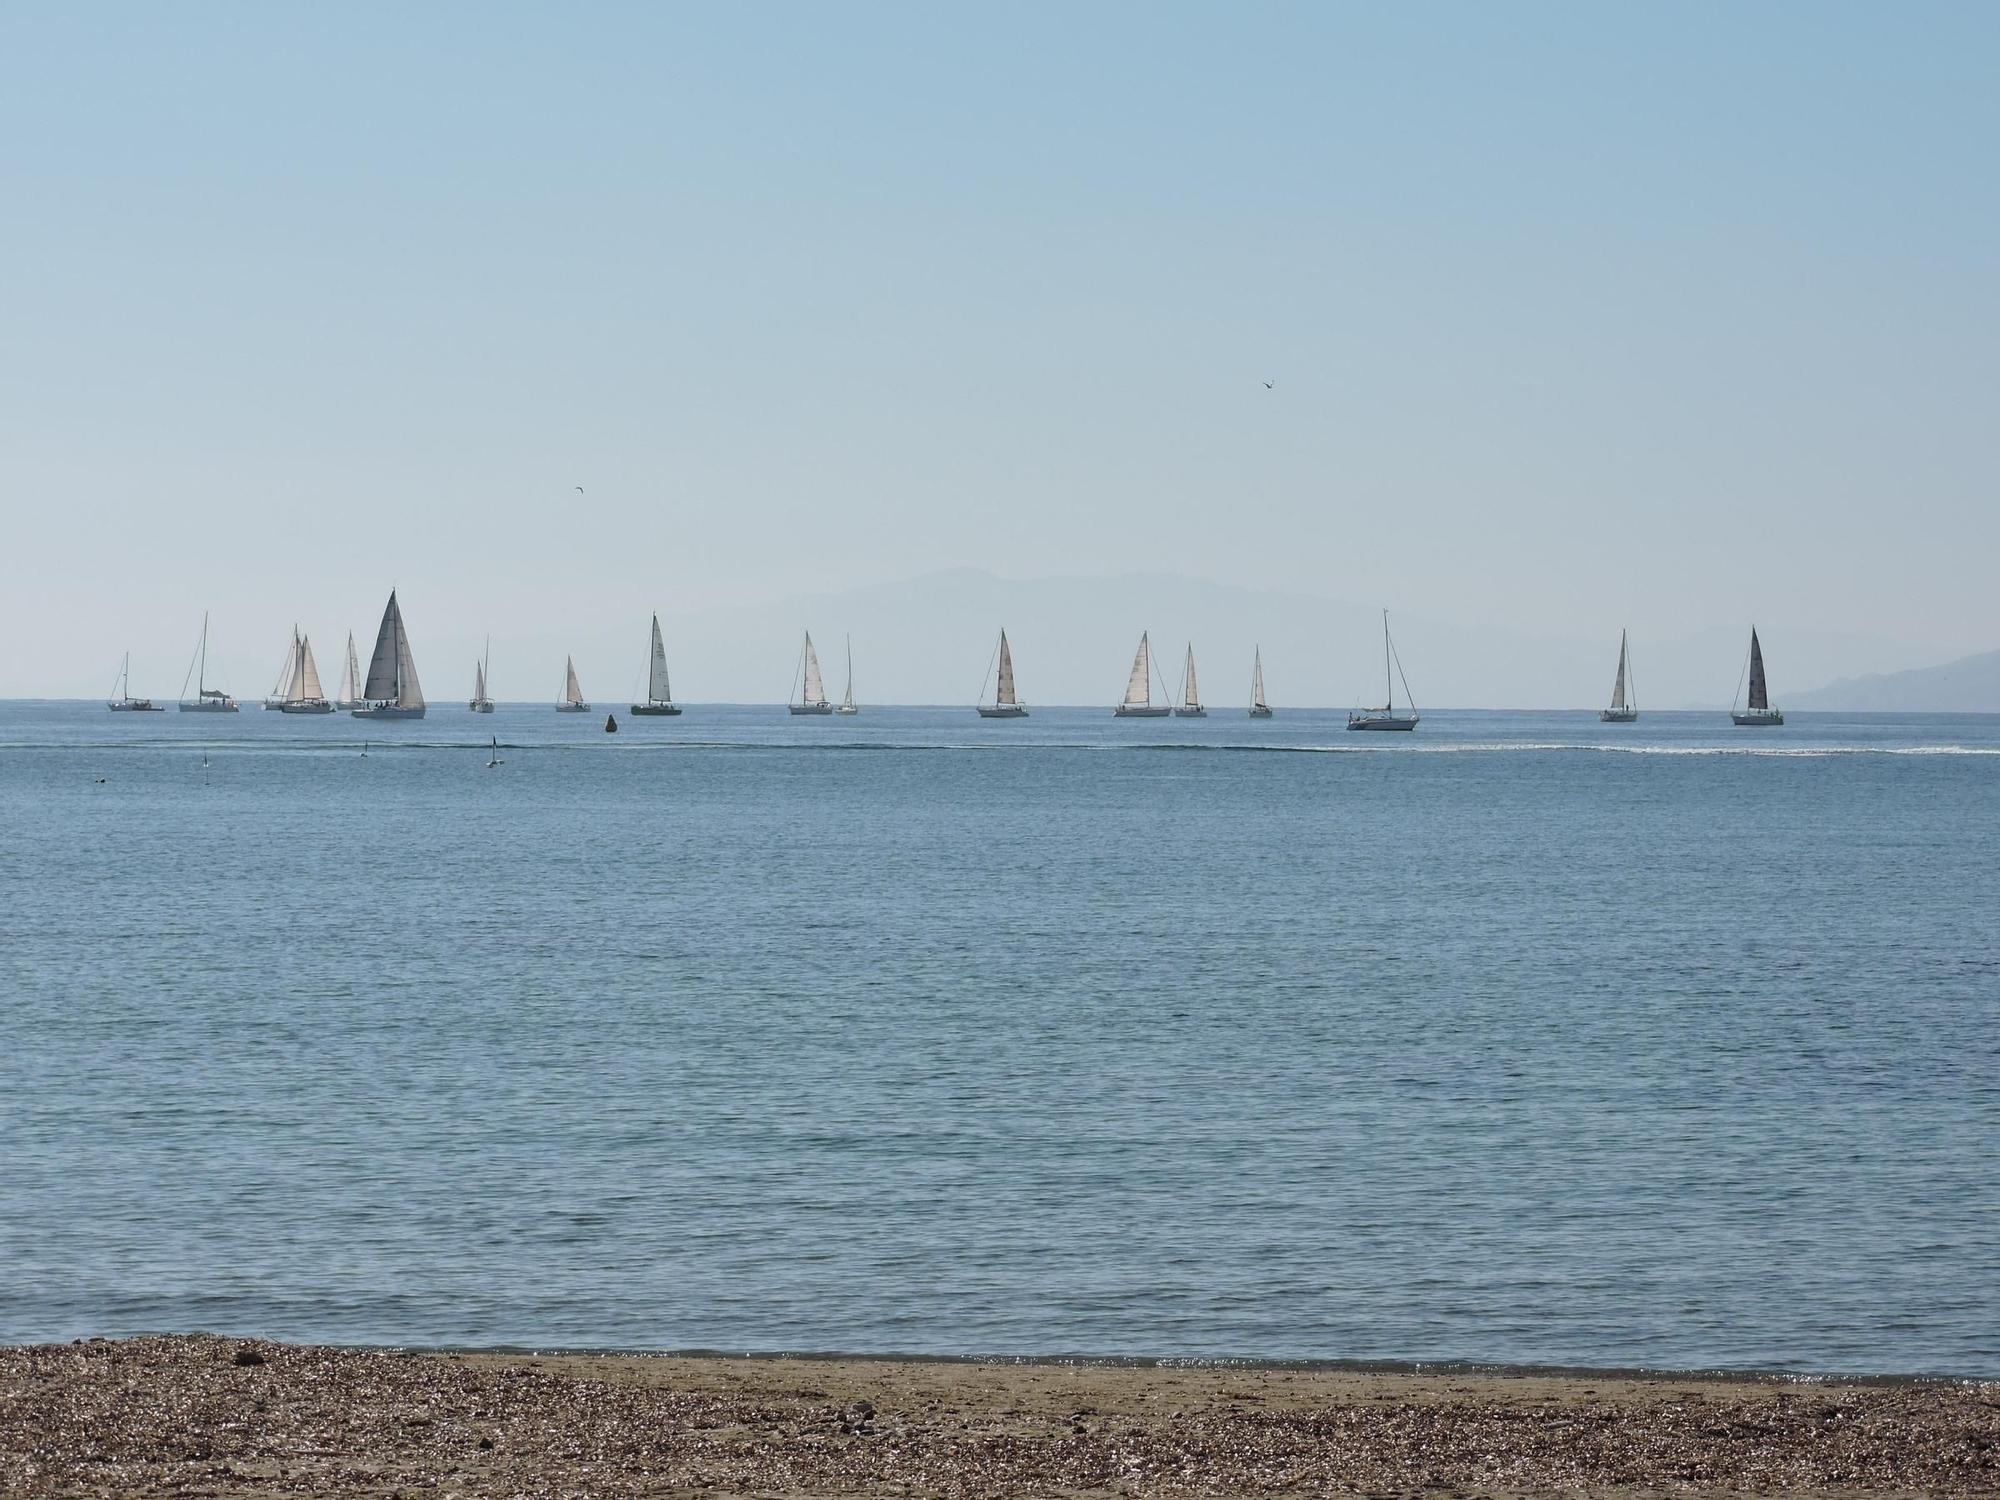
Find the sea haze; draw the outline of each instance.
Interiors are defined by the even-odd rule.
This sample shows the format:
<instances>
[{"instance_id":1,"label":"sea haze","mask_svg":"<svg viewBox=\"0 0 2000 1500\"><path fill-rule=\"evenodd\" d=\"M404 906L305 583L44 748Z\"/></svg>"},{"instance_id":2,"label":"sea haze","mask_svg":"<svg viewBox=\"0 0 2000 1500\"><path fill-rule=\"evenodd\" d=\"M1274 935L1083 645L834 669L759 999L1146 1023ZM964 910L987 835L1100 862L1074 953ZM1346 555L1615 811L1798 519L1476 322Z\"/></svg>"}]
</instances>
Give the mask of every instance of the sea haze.
<instances>
[{"instance_id":1,"label":"sea haze","mask_svg":"<svg viewBox=\"0 0 2000 1500\"><path fill-rule=\"evenodd\" d=\"M1581 714L1434 713L1410 736L1348 736L1334 713L1133 722L1075 709L993 724L957 708L793 721L776 708L706 708L622 729L514 704L485 719L442 705L423 722L109 714L98 704L0 704L0 1341L199 1328L287 1338L437 1344L1391 1359L2000 1375L2000 719L1798 716L1781 731L1735 731L1715 715L1652 715L1618 728Z\"/></svg>"}]
</instances>

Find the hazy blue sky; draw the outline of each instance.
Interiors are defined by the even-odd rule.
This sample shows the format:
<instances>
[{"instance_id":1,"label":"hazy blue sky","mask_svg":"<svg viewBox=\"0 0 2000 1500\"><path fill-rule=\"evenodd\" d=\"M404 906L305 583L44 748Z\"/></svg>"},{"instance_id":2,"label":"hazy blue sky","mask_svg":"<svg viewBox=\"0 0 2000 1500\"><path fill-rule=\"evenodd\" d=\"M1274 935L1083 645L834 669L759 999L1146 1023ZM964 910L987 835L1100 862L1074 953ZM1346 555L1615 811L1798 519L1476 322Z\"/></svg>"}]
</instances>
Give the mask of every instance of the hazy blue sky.
<instances>
[{"instance_id":1,"label":"hazy blue sky","mask_svg":"<svg viewBox=\"0 0 2000 1500\"><path fill-rule=\"evenodd\" d=\"M215 610L245 696L264 689L295 616L323 643L372 628L389 584L400 585L434 694L462 694L463 656L486 631L509 638L526 697L553 694L567 640L662 609L697 616L967 565L1018 578L1145 571L1339 598L1533 635L1668 637L1741 622L1978 650L1999 645L2000 399L2000 5L816 5L178 4L0 4L0 694L102 692L127 645L147 659L146 690L174 692L203 608ZM788 659L761 680L707 684L723 697L780 692ZM1173 640L1172 600L1141 625Z\"/></svg>"}]
</instances>

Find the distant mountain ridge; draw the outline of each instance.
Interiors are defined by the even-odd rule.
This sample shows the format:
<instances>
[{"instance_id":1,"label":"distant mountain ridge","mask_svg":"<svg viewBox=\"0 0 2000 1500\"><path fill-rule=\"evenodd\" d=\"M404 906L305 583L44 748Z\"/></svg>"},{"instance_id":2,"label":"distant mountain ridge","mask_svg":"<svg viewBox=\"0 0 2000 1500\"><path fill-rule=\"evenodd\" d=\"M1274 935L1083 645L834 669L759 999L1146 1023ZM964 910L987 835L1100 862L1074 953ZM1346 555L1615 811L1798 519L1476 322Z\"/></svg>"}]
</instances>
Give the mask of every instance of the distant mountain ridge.
<instances>
[{"instance_id":1,"label":"distant mountain ridge","mask_svg":"<svg viewBox=\"0 0 2000 1500\"><path fill-rule=\"evenodd\" d=\"M1861 712L1917 712L2000 713L2000 649L1969 656L1937 666L1841 678L1811 692L1789 694L1788 706L1807 709Z\"/></svg>"}]
</instances>

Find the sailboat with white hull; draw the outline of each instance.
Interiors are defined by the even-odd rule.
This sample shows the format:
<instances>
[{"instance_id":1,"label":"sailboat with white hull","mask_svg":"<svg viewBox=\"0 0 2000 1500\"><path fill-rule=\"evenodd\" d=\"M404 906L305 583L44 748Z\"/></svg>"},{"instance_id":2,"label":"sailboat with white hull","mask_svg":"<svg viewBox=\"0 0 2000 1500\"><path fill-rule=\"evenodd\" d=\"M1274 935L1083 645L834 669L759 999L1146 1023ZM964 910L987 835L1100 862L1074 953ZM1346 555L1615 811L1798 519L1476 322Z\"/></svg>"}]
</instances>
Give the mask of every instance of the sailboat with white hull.
<instances>
[{"instance_id":1,"label":"sailboat with white hull","mask_svg":"<svg viewBox=\"0 0 2000 1500\"><path fill-rule=\"evenodd\" d=\"M1261 649L1257 648L1254 656L1250 706L1248 712L1251 718L1271 718L1274 712L1267 702L1261 658Z\"/></svg>"},{"instance_id":2,"label":"sailboat with white hull","mask_svg":"<svg viewBox=\"0 0 2000 1500\"><path fill-rule=\"evenodd\" d=\"M150 699L134 697L129 693L129 651L124 657L118 679L114 684L114 695L106 705L111 711L132 712L164 712L164 707L153 704Z\"/></svg>"},{"instance_id":3,"label":"sailboat with white hull","mask_svg":"<svg viewBox=\"0 0 2000 1500\"><path fill-rule=\"evenodd\" d=\"M1401 676L1400 662L1395 655L1388 626L1388 613L1385 608L1383 615L1385 655L1385 704L1379 708L1363 708L1350 712L1347 727L1350 731L1413 731L1420 720L1413 706L1399 713L1393 704L1393 684L1395 677ZM1404 680L1406 699L1410 696L1406 679Z\"/></svg>"},{"instance_id":4,"label":"sailboat with white hull","mask_svg":"<svg viewBox=\"0 0 2000 1500\"><path fill-rule=\"evenodd\" d=\"M184 697L177 705L180 712L233 713L238 711L238 702L222 689L211 689L206 686L205 675L209 617L205 612L196 662L190 664L189 675L197 684L197 695L191 700ZM184 679L183 695L187 687Z\"/></svg>"},{"instance_id":5,"label":"sailboat with white hull","mask_svg":"<svg viewBox=\"0 0 2000 1500\"><path fill-rule=\"evenodd\" d=\"M1187 647L1184 669L1182 702L1172 710L1177 717L1206 717L1206 711L1199 699L1194 658L1190 641Z\"/></svg>"},{"instance_id":6,"label":"sailboat with white hull","mask_svg":"<svg viewBox=\"0 0 2000 1500\"><path fill-rule=\"evenodd\" d=\"M1638 719L1635 685L1630 672L1626 632L1621 629L1621 643L1617 671L1612 698L1609 706L1600 712L1600 721L1608 723L1632 723Z\"/></svg>"},{"instance_id":7,"label":"sailboat with white hull","mask_svg":"<svg viewBox=\"0 0 2000 1500\"><path fill-rule=\"evenodd\" d=\"M793 715L831 715L833 707L826 697L818 658L809 631L805 633L802 657L802 671L798 700L788 702L788 712Z\"/></svg>"},{"instance_id":8,"label":"sailboat with white hull","mask_svg":"<svg viewBox=\"0 0 2000 1500\"><path fill-rule=\"evenodd\" d=\"M490 636L486 641L482 657L475 667L475 683L473 693L468 703L468 710L477 713L494 713L494 704L489 690Z\"/></svg>"},{"instance_id":9,"label":"sailboat with white hull","mask_svg":"<svg viewBox=\"0 0 2000 1500\"><path fill-rule=\"evenodd\" d=\"M1018 700L1011 650L1005 631L1001 629L997 651L998 672L995 681L995 693L992 703L982 702L976 705L978 714L983 718L1006 719L1028 717L1028 708Z\"/></svg>"},{"instance_id":10,"label":"sailboat with white hull","mask_svg":"<svg viewBox=\"0 0 2000 1500\"><path fill-rule=\"evenodd\" d=\"M645 701L630 704L630 713L635 716L678 716L683 712L682 708L673 702L663 640L657 614L653 614L651 628L647 697Z\"/></svg>"},{"instance_id":11,"label":"sailboat with white hull","mask_svg":"<svg viewBox=\"0 0 2000 1500\"><path fill-rule=\"evenodd\" d=\"M335 705L340 711L349 711L366 705L360 695L362 680L351 630L347 636L343 675Z\"/></svg>"},{"instance_id":12,"label":"sailboat with white hull","mask_svg":"<svg viewBox=\"0 0 2000 1500\"><path fill-rule=\"evenodd\" d=\"M361 703L351 711L355 717L378 719L422 719L427 709L417 676L412 652L396 594L392 589L378 632L378 636L361 692Z\"/></svg>"},{"instance_id":13,"label":"sailboat with white hull","mask_svg":"<svg viewBox=\"0 0 2000 1500\"><path fill-rule=\"evenodd\" d=\"M1168 716L1173 710L1166 704L1154 705L1151 696L1153 670L1150 653L1149 634L1143 632L1135 655L1123 701L1113 708L1114 716L1155 718Z\"/></svg>"},{"instance_id":14,"label":"sailboat with white hull","mask_svg":"<svg viewBox=\"0 0 2000 1500\"><path fill-rule=\"evenodd\" d=\"M584 713L590 711L590 704L583 698L572 657L566 657L566 678L562 697L554 706L556 712L569 713Z\"/></svg>"},{"instance_id":15,"label":"sailboat with white hull","mask_svg":"<svg viewBox=\"0 0 2000 1500\"><path fill-rule=\"evenodd\" d=\"M286 674L284 692L277 706L282 713L316 715L333 713L334 705L325 698L308 638L299 633L295 625L291 660Z\"/></svg>"},{"instance_id":16,"label":"sailboat with white hull","mask_svg":"<svg viewBox=\"0 0 2000 1500\"><path fill-rule=\"evenodd\" d=\"M843 699L835 710L836 714L844 716L852 716L858 714L858 707L854 701L852 662L851 637L847 637L846 654L847 665L846 684Z\"/></svg>"},{"instance_id":17,"label":"sailboat with white hull","mask_svg":"<svg viewBox=\"0 0 2000 1500\"><path fill-rule=\"evenodd\" d=\"M1765 667L1757 632L1753 624L1747 670L1749 688L1747 705L1742 710L1732 706L1732 720L1735 725L1743 727L1773 727L1785 724L1782 712L1770 705Z\"/></svg>"}]
</instances>

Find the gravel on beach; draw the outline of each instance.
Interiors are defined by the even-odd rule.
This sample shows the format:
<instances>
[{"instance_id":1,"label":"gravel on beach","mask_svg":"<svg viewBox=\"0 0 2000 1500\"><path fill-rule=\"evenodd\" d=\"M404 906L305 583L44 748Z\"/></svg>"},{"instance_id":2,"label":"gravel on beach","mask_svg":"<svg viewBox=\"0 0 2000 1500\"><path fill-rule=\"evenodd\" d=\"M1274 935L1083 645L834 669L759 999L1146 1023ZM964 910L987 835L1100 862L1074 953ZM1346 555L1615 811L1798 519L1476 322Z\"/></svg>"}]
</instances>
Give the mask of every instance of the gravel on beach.
<instances>
[{"instance_id":1,"label":"gravel on beach","mask_svg":"<svg viewBox=\"0 0 2000 1500\"><path fill-rule=\"evenodd\" d=\"M602 1355L409 1354L186 1336L0 1349L0 1496L431 1497L817 1496L1378 1495L1940 1495L2000 1494L2000 1386L1328 1371L1278 1367L1180 1367Z\"/></svg>"}]
</instances>

